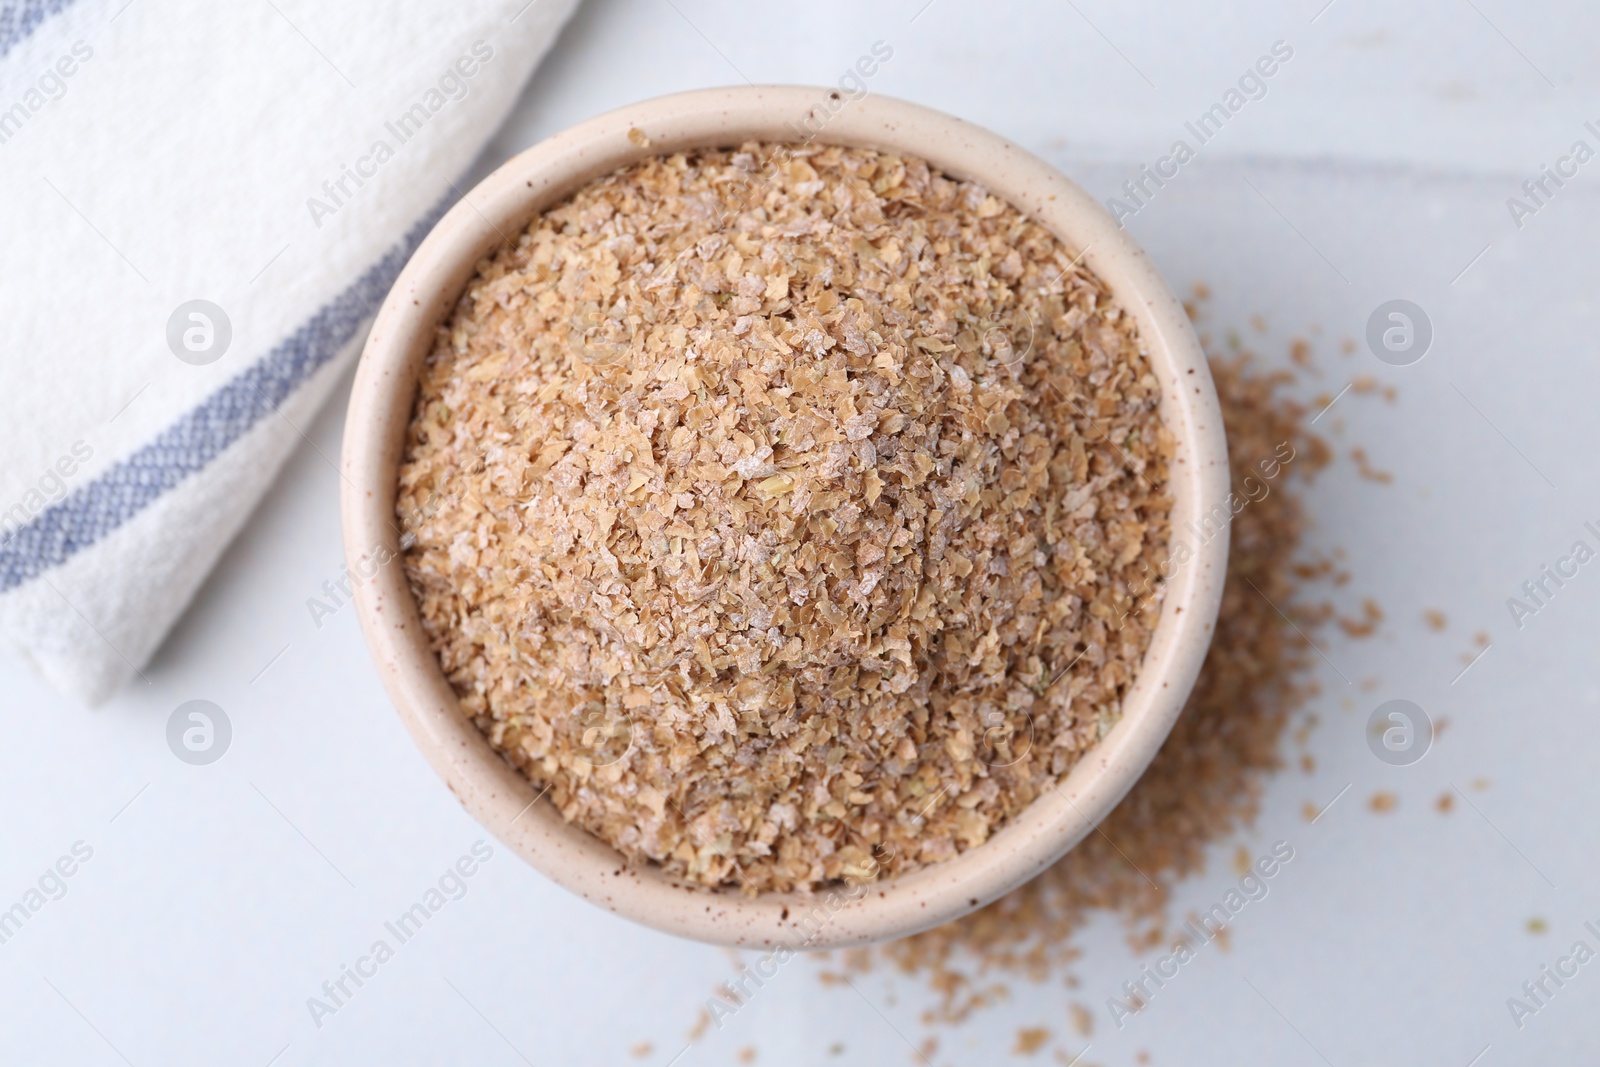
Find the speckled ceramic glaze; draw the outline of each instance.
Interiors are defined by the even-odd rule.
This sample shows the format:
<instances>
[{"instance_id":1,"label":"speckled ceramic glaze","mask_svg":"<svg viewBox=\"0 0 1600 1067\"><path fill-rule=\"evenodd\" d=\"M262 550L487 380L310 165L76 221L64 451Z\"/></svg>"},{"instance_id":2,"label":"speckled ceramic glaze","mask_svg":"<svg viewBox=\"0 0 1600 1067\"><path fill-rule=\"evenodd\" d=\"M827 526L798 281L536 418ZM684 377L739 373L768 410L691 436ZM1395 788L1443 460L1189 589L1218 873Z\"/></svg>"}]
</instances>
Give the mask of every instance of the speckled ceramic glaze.
<instances>
[{"instance_id":1,"label":"speckled ceramic glaze","mask_svg":"<svg viewBox=\"0 0 1600 1067\"><path fill-rule=\"evenodd\" d=\"M507 162L445 215L406 265L376 318L355 379L344 440L342 514L345 551L350 561L399 552L395 507L398 467L422 363L439 322L453 309L481 257L589 180L650 155L754 140L793 141L797 129L817 130L816 141L919 155L951 176L978 181L1051 229L1105 281L1137 325L1162 388L1161 413L1178 444L1171 472L1174 529L1182 529L1228 497L1226 449L1217 398L1201 349L1178 299L1139 247L1084 191L1039 159L989 132L924 107L877 96L848 101L835 91L804 87L749 87L700 91L661 98L610 112L549 139ZM361 623L389 694L419 747L468 811L500 840L557 883L605 909L664 931L705 941L737 946L841 947L901 937L949 921L997 898L1056 861L1108 814L1155 756L1191 689L1212 635L1227 558L1226 531L1200 545L1171 578L1152 641L1118 723L1059 784L984 844L943 863L874 885L813 894L742 894L687 885L652 867L633 868L607 844L566 822L466 719L428 644L400 565L385 565L354 593Z\"/></svg>"}]
</instances>

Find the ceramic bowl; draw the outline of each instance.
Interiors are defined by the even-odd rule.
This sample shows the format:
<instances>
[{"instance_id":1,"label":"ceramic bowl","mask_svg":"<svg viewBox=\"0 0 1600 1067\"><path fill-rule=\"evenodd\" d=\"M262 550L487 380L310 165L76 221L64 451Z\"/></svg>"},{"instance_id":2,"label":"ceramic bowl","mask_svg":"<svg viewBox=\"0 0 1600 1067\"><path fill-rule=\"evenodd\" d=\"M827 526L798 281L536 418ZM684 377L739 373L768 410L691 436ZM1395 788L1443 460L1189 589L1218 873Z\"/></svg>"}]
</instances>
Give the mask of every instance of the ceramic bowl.
<instances>
[{"instance_id":1,"label":"ceramic bowl","mask_svg":"<svg viewBox=\"0 0 1600 1067\"><path fill-rule=\"evenodd\" d=\"M882 882L813 893L745 895L688 885L652 866L634 867L608 845L562 818L464 716L426 638L400 565L381 566L355 593L361 624L389 695L422 752L469 812L508 847L561 886L618 915L685 937L735 946L841 947L901 937L948 921L992 901L1052 864L1094 828L1132 786L1164 741L1193 685L1212 635L1228 555L1226 530L1206 540L1180 534L1227 499L1229 481L1222 421L1207 363L1179 300L1142 250L1089 195L1046 163L989 131L927 108L873 94L854 100L835 90L801 87L744 87L691 92L638 103L584 122L523 152L493 173L444 216L411 257L375 319L355 380L343 445L342 531L349 564L399 553L395 508L397 472L421 363L483 256L586 182L652 154L812 135L817 141L918 155L953 177L976 180L1049 228L1105 282L1136 324L1161 388L1161 416L1177 441L1171 476L1173 529L1193 550L1170 577L1150 647L1115 726L1060 782L986 842L947 861Z\"/></svg>"}]
</instances>

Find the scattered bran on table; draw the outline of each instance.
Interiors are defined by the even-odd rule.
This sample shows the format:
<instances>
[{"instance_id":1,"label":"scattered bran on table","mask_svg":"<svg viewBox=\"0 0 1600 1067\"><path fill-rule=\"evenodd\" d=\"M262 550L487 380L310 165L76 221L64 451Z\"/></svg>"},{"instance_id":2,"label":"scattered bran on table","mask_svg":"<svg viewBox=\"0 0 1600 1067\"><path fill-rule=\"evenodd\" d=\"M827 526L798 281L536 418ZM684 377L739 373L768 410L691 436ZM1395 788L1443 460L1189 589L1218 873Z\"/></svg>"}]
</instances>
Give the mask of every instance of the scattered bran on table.
<instances>
[{"instance_id":1,"label":"scattered bran on table","mask_svg":"<svg viewBox=\"0 0 1600 1067\"><path fill-rule=\"evenodd\" d=\"M1296 572L1305 520L1301 489L1332 457L1325 443L1307 429L1307 409L1278 391L1292 379L1287 374L1254 370L1247 357L1212 360L1236 480L1241 479L1282 442L1291 442L1297 453L1268 496L1245 507L1233 520L1228 574L1215 639L1185 710L1151 766L1096 832L1033 881L963 919L891 944L847 952L838 957L849 972L886 965L926 979L938 999L926 1022L955 1022L1009 997L1004 979L1068 977L1080 953L1073 937L1096 912L1109 911L1124 920L1132 947L1143 952L1169 943L1169 898L1176 883L1202 869L1207 848L1254 823L1265 776L1281 765L1280 742L1290 719L1317 690L1309 675L1314 653L1277 610L1282 608L1313 636L1323 614L1310 610L1303 593L1306 582L1330 577L1323 566ZM1073 1011L1087 1035L1090 1015Z\"/></svg>"},{"instance_id":2,"label":"scattered bran on table","mask_svg":"<svg viewBox=\"0 0 1600 1067\"><path fill-rule=\"evenodd\" d=\"M749 146L645 160L584 187L482 263L426 362L400 473L404 565L429 638L467 716L569 819L638 861L704 885L781 891L902 874L978 846L1049 787L1116 721L1159 614L1160 590L1147 587L1167 544L1167 466L1174 444L1158 418L1159 389L1134 328L1102 283L1049 232L974 184L949 180L919 160L851 148Z\"/></svg>"}]
</instances>

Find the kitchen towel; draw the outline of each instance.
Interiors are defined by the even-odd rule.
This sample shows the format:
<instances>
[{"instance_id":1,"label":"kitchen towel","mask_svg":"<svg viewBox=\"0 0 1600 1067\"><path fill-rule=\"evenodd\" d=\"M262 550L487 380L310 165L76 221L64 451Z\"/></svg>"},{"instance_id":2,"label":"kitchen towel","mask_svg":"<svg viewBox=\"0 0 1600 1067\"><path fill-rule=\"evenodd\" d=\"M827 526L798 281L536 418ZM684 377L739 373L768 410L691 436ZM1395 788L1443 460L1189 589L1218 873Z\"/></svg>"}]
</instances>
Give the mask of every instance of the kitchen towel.
<instances>
[{"instance_id":1,"label":"kitchen towel","mask_svg":"<svg viewBox=\"0 0 1600 1067\"><path fill-rule=\"evenodd\" d=\"M465 188L460 184L575 5L577 0L495 0L397 5L368 0L252 0L230 5L181 0L0 0L0 507L0 631L56 687L89 703L101 701L141 670L260 498L363 340L370 318L414 247Z\"/></svg>"}]
</instances>

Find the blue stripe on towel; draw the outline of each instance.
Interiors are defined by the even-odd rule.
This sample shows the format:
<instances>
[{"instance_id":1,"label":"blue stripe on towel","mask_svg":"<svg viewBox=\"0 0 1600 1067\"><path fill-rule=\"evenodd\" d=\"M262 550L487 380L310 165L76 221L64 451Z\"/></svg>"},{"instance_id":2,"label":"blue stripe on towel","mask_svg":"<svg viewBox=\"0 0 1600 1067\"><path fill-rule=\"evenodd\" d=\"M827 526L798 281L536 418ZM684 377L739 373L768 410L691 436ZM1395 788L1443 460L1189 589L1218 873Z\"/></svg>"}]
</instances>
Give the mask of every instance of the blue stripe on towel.
<instances>
[{"instance_id":1,"label":"blue stripe on towel","mask_svg":"<svg viewBox=\"0 0 1600 1067\"><path fill-rule=\"evenodd\" d=\"M0 592L7 591L62 563L122 525L190 475L202 469L279 405L352 339L377 308L414 250L455 199L454 191L426 214L403 238L357 280L266 355L149 442L15 531L0 547Z\"/></svg>"},{"instance_id":2,"label":"blue stripe on towel","mask_svg":"<svg viewBox=\"0 0 1600 1067\"><path fill-rule=\"evenodd\" d=\"M14 2L0 3L0 58L29 36L47 17L60 11L71 4L74 0L14 0Z\"/></svg>"}]
</instances>

